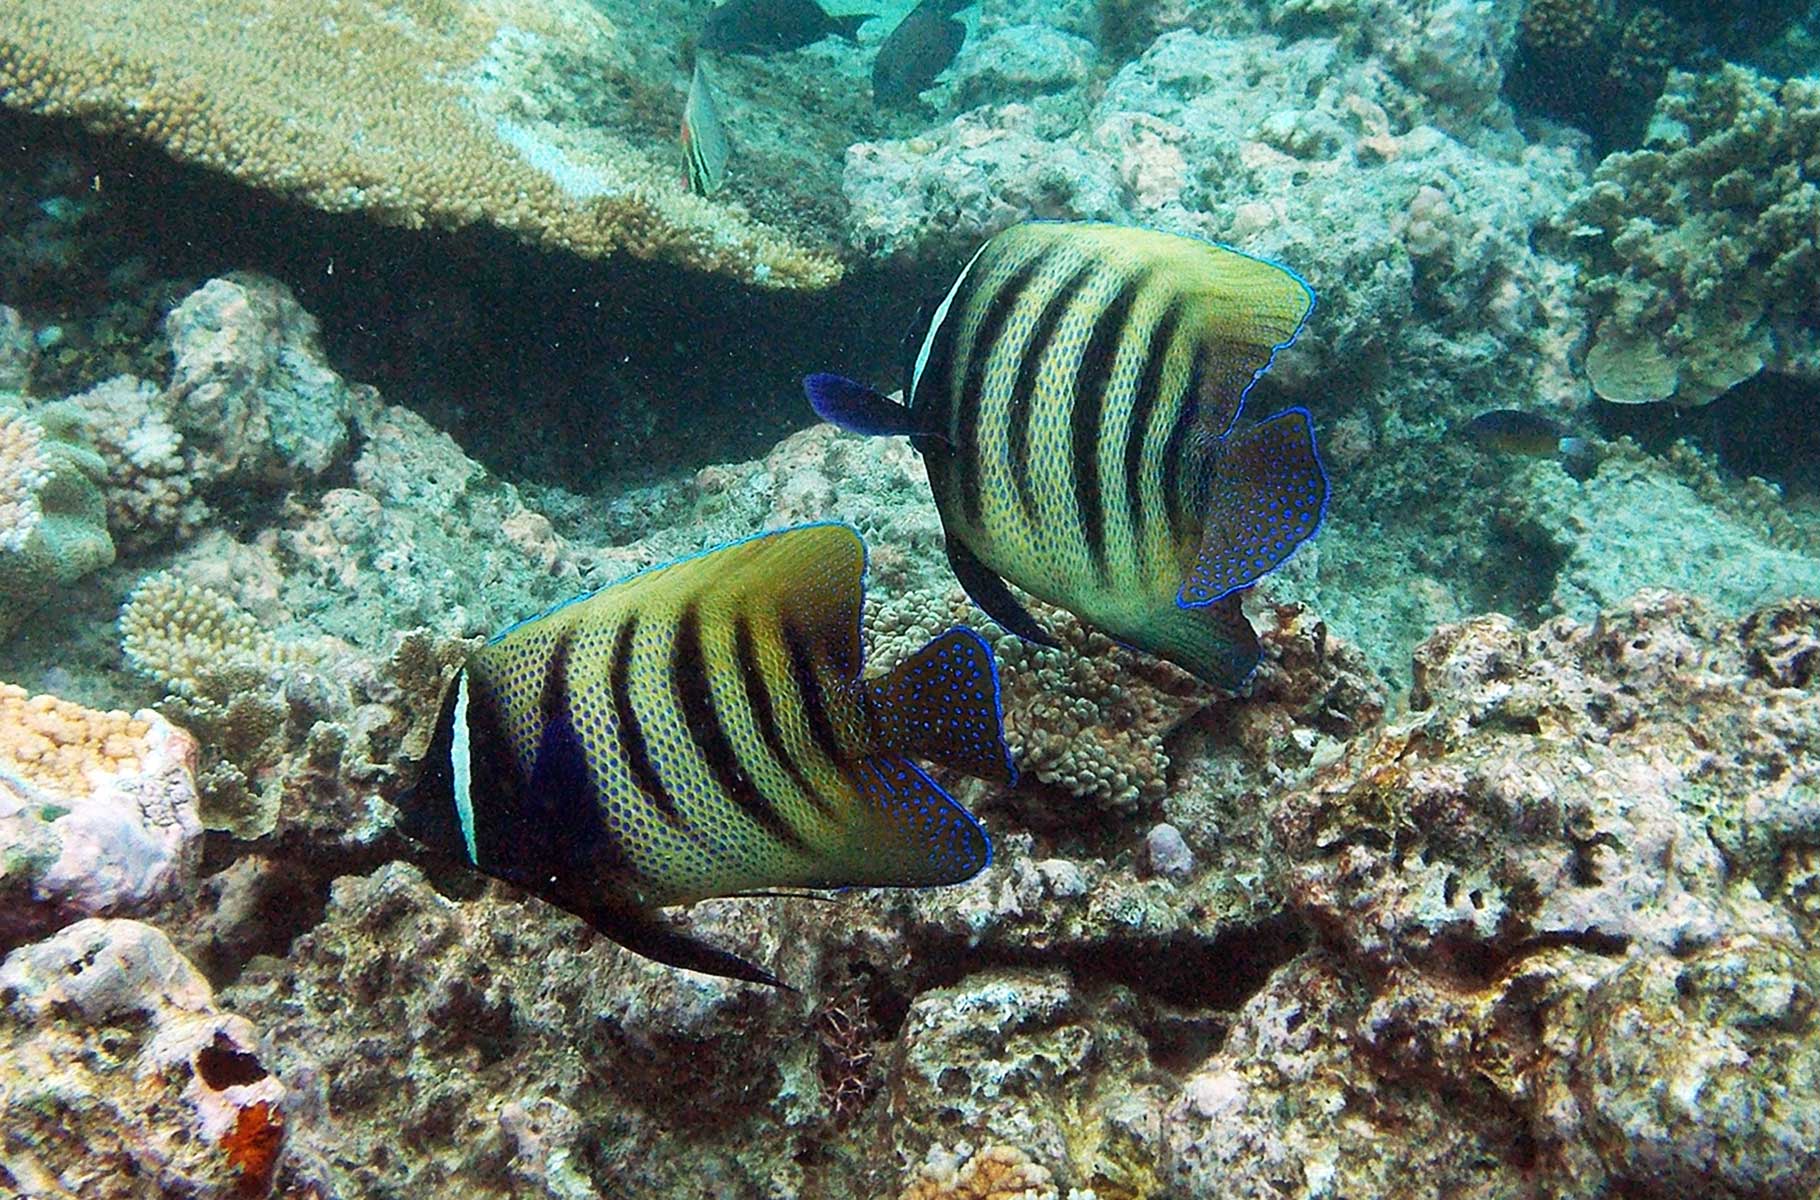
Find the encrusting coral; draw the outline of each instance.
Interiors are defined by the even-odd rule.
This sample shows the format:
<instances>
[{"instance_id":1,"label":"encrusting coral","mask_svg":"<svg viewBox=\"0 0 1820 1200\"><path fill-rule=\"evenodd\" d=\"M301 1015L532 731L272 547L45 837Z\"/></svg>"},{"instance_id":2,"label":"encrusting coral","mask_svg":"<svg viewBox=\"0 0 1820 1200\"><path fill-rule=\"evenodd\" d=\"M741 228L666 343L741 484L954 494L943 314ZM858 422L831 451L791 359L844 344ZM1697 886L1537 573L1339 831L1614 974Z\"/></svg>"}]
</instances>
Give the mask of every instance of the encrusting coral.
<instances>
[{"instance_id":1,"label":"encrusting coral","mask_svg":"<svg viewBox=\"0 0 1820 1200\"><path fill-rule=\"evenodd\" d=\"M31 414L0 407L0 637L6 636L57 589L113 562L115 549L106 527L105 502L95 480L105 470L99 456L67 435L66 415L57 405Z\"/></svg>"},{"instance_id":2,"label":"encrusting coral","mask_svg":"<svg viewBox=\"0 0 1820 1200\"><path fill-rule=\"evenodd\" d=\"M32 696L15 685L0 683L0 946L47 933L82 916L146 911L168 898L198 865L202 830L195 810L195 740L152 712L96 711L49 695Z\"/></svg>"},{"instance_id":3,"label":"encrusting coral","mask_svg":"<svg viewBox=\"0 0 1820 1200\"><path fill-rule=\"evenodd\" d=\"M619 35L591 5L557 0L300 0L276 6L251 0L130 0L98 6L81 0L39 0L0 16L0 102L40 114L76 117L95 129L146 139L177 157L329 211L353 211L394 226L453 228L488 222L537 245L593 257L624 251L776 287L817 287L833 282L840 270L831 258L799 248L736 210L691 196L641 150L619 139L598 137L590 143L520 110L535 107L517 95L513 71L538 65L544 41L560 59L606 60Z\"/></svg>"},{"instance_id":4,"label":"encrusting coral","mask_svg":"<svg viewBox=\"0 0 1820 1200\"><path fill-rule=\"evenodd\" d=\"M1586 371L1596 391L1610 402L1704 404L1766 369L1820 377L1820 245L1820 84L1809 78L1778 83L1744 67L1728 66L1710 75L1675 74L1657 106L1644 148L1607 157L1571 211L1570 238L1587 264L1587 289L1598 324L1586 358Z\"/></svg>"},{"instance_id":5,"label":"encrusting coral","mask_svg":"<svg viewBox=\"0 0 1820 1200\"><path fill-rule=\"evenodd\" d=\"M1056 1200L1057 1193L1046 1170L1033 1162L1021 1151L1011 1146L995 1145L978 1150L960 1166L953 1155L932 1150L929 1160L919 1168L919 1177L901 1193L900 1200Z\"/></svg>"}]
</instances>

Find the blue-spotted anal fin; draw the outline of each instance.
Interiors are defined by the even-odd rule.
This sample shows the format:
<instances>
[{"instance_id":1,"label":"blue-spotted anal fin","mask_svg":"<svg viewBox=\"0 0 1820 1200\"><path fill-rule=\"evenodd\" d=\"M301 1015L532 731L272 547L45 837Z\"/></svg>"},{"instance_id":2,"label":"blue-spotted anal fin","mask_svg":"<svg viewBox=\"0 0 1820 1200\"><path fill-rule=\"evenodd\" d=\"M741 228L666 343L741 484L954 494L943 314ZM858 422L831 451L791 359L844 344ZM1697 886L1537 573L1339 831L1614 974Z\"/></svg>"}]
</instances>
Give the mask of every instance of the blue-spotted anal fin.
<instances>
[{"instance_id":1,"label":"blue-spotted anal fin","mask_svg":"<svg viewBox=\"0 0 1820 1200\"><path fill-rule=\"evenodd\" d=\"M873 388L836 374L821 373L805 376L803 385L814 411L823 419L847 431L872 436L908 435L920 432L908 408Z\"/></svg>"},{"instance_id":2,"label":"blue-spotted anal fin","mask_svg":"<svg viewBox=\"0 0 1820 1200\"><path fill-rule=\"evenodd\" d=\"M1297 546L1315 534L1323 518L1330 488L1318 454L1308 412L1292 407L1212 446L1207 471L1205 526L1200 554L1178 593L1178 603L1187 609L1208 605L1254 583L1287 559Z\"/></svg>"},{"instance_id":3,"label":"blue-spotted anal fin","mask_svg":"<svg viewBox=\"0 0 1820 1200\"><path fill-rule=\"evenodd\" d=\"M1252 676L1260 658L1260 643L1241 606L1242 593L1232 593L1208 605L1192 608L1173 606L1159 610L1147 621L1147 648L1190 672L1203 682L1227 692L1238 692Z\"/></svg>"},{"instance_id":4,"label":"blue-spotted anal fin","mask_svg":"<svg viewBox=\"0 0 1820 1200\"><path fill-rule=\"evenodd\" d=\"M887 673L866 681L875 745L882 749L913 755L1007 787L1015 783L1016 773L1002 730L999 682L991 649L975 631L958 626L938 636Z\"/></svg>"},{"instance_id":5,"label":"blue-spotted anal fin","mask_svg":"<svg viewBox=\"0 0 1820 1200\"><path fill-rule=\"evenodd\" d=\"M864 839L857 848L864 853L864 867L848 882L857 886L930 886L963 882L991 863L991 844L974 817L915 764L898 754L873 755L857 764L853 775L864 819Z\"/></svg>"},{"instance_id":6,"label":"blue-spotted anal fin","mask_svg":"<svg viewBox=\"0 0 1820 1200\"><path fill-rule=\"evenodd\" d=\"M988 568L956 537L949 533L946 539L946 552L952 570L968 597L1001 627L1027 641L1046 647L1055 648L1060 644L1043 629L1012 593L1002 578Z\"/></svg>"}]
</instances>

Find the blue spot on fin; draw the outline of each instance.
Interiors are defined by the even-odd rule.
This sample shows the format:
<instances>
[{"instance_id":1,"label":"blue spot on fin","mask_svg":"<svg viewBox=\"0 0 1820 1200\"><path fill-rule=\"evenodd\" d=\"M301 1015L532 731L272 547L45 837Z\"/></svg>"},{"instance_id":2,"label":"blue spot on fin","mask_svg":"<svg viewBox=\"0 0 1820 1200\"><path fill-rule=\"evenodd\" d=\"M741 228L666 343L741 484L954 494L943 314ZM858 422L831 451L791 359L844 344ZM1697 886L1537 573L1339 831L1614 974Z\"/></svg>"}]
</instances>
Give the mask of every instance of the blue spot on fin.
<instances>
[{"instance_id":1,"label":"blue spot on fin","mask_svg":"<svg viewBox=\"0 0 1820 1200\"><path fill-rule=\"evenodd\" d=\"M1205 528L1197 560L1182 585L1176 601L1185 609L1206 606L1252 584L1285 561L1299 544L1313 536L1325 515L1330 486L1317 451L1309 413L1294 407L1277 414L1212 447L1207 468Z\"/></svg>"},{"instance_id":2,"label":"blue spot on fin","mask_svg":"<svg viewBox=\"0 0 1820 1200\"><path fill-rule=\"evenodd\" d=\"M853 832L858 835L843 855L850 878L830 882L830 886L933 886L966 881L992 862L991 843L974 817L910 760L887 752L860 761L852 771L861 810Z\"/></svg>"},{"instance_id":3,"label":"blue spot on fin","mask_svg":"<svg viewBox=\"0 0 1820 1200\"><path fill-rule=\"evenodd\" d=\"M1176 606L1159 609L1146 623L1143 647L1185 669L1205 683L1232 693L1242 688L1256 669L1261 653L1259 642L1241 607L1241 593L1234 592L1207 605L1191 608Z\"/></svg>"},{"instance_id":4,"label":"blue spot on fin","mask_svg":"<svg viewBox=\"0 0 1820 1200\"><path fill-rule=\"evenodd\" d=\"M1017 775L1002 730L1000 692L996 666L990 647L972 630L958 626L938 636L886 674L866 681L875 744L882 749L924 758L989 781L1011 787Z\"/></svg>"},{"instance_id":5,"label":"blue spot on fin","mask_svg":"<svg viewBox=\"0 0 1820 1200\"><path fill-rule=\"evenodd\" d=\"M850 432L873 436L907 435L921 432L909 409L870 387L836 374L821 373L806 376L803 381L804 389L817 416Z\"/></svg>"}]
</instances>

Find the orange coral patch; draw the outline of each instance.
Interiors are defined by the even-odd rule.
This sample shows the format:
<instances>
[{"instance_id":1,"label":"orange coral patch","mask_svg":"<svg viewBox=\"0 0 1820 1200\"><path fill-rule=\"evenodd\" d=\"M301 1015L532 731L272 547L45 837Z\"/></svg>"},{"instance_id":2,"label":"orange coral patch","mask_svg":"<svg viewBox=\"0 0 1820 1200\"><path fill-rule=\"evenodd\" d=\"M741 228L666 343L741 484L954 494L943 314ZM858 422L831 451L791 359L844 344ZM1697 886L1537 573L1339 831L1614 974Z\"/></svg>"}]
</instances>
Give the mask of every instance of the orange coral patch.
<instances>
[{"instance_id":1,"label":"orange coral patch","mask_svg":"<svg viewBox=\"0 0 1820 1200\"><path fill-rule=\"evenodd\" d=\"M236 1194L245 1197L258 1197L268 1194L284 1134L282 1114L269 1102L261 1101L239 1110L234 1129L221 1141L230 1165L239 1172Z\"/></svg>"}]
</instances>

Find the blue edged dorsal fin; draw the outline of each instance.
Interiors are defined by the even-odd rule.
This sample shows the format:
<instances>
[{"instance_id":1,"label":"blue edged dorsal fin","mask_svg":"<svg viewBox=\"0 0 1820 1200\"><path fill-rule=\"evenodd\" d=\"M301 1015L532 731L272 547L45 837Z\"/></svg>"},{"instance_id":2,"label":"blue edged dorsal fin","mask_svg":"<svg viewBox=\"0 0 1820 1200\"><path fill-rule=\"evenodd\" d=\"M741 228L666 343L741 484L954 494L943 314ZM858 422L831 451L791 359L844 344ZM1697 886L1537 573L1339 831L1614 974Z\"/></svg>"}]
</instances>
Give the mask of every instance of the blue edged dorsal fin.
<instances>
[{"instance_id":1,"label":"blue edged dorsal fin","mask_svg":"<svg viewBox=\"0 0 1820 1200\"><path fill-rule=\"evenodd\" d=\"M912 435L921 432L908 408L873 388L836 374L818 373L804 377L803 385L814 411L823 419L847 431L872 436Z\"/></svg>"},{"instance_id":2,"label":"blue edged dorsal fin","mask_svg":"<svg viewBox=\"0 0 1820 1200\"><path fill-rule=\"evenodd\" d=\"M1060 643L1045 631L1015 597L1000 576L990 570L956 537L950 534L946 537L946 553L956 578L969 598L997 624L1026 641L1045 647L1058 647Z\"/></svg>"},{"instance_id":3,"label":"blue edged dorsal fin","mask_svg":"<svg viewBox=\"0 0 1820 1200\"><path fill-rule=\"evenodd\" d=\"M1324 517L1330 486L1316 448L1310 416L1305 409L1291 407L1212 447L1207 465L1205 526L1200 551L1178 594L1178 605L1188 609L1207 605L1251 585L1286 560L1298 545L1314 535Z\"/></svg>"}]
</instances>

